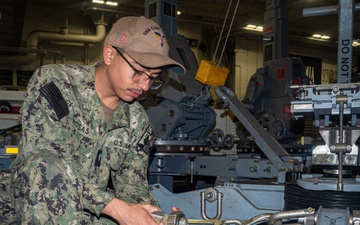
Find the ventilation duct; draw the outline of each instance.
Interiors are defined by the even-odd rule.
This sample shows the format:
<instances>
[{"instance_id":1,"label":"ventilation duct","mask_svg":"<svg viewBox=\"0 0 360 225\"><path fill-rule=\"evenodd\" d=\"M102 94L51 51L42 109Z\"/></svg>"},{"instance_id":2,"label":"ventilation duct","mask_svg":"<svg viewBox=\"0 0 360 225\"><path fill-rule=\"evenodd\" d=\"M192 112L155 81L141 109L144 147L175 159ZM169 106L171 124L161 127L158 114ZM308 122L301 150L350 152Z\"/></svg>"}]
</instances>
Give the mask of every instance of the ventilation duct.
<instances>
[{"instance_id":1,"label":"ventilation duct","mask_svg":"<svg viewBox=\"0 0 360 225\"><path fill-rule=\"evenodd\" d=\"M39 31L35 31L31 32L26 41L26 49L28 53L22 55L0 56L0 64L11 65L27 65L32 63L36 59L38 50L38 43L41 41L53 41L73 43L97 43L103 41L105 37L106 31L106 23L98 23L96 26L96 34L92 35L74 34L69 34L66 29L61 29L60 32ZM24 52L24 48L18 49L18 50L14 49L13 52ZM0 50L7 51L10 49L7 47L3 47L5 48L0 47ZM29 53L33 51L35 53Z\"/></svg>"}]
</instances>

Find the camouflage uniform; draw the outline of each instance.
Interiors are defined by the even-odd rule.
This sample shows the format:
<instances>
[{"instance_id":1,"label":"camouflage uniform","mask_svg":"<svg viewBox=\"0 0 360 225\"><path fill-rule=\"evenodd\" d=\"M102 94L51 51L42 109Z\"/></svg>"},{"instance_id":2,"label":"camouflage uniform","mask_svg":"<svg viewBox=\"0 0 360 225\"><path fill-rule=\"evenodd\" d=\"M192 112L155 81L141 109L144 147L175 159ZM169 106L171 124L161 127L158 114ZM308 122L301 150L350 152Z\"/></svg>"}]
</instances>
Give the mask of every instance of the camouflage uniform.
<instances>
[{"instance_id":1,"label":"camouflage uniform","mask_svg":"<svg viewBox=\"0 0 360 225\"><path fill-rule=\"evenodd\" d=\"M29 83L25 101L21 110L23 131L18 157L12 165L11 188L17 223L30 224L107 224L114 223L100 215L104 207L115 197L128 202L135 203L149 202L157 204L148 191L147 175L148 151L153 143L153 131L143 107L137 102L129 103L121 101L115 110L113 116L107 124L100 100L95 90L94 77L96 65L92 66L58 65L49 65L39 68L33 75ZM113 185L112 191L108 189L109 178Z\"/></svg>"},{"instance_id":2,"label":"camouflage uniform","mask_svg":"<svg viewBox=\"0 0 360 225\"><path fill-rule=\"evenodd\" d=\"M12 204L12 200L10 192L10 171L8 170L1 170L0 173L0 224L10 224L14 222L15 220L15 211Z\"/></svg>"}]
</instances>

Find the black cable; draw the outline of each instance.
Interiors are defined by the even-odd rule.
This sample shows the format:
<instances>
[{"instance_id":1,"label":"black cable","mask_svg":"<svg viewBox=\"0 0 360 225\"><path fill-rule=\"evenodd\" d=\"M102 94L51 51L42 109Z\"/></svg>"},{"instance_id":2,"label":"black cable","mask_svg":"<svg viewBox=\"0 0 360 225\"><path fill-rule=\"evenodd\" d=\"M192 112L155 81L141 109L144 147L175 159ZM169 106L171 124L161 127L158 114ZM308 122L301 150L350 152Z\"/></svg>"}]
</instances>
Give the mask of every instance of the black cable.
<instances>
[{"instance_id":1,"label":"black cable","mask_svg":"<svg viewBox=\"0 0 360 225\"><path fill-rule=\"evenodd\" d=\"M285 210L290 210L301 209L311 207L317 209L321 206L325 208L333 208L344 209L349 208L350 211L356 210L360 210L360 190L357 192L334 191L328 190L308 190L303 188L296 184L292 183L285 185L284 201L285 203Z\"/></svg>"}]
</instances>

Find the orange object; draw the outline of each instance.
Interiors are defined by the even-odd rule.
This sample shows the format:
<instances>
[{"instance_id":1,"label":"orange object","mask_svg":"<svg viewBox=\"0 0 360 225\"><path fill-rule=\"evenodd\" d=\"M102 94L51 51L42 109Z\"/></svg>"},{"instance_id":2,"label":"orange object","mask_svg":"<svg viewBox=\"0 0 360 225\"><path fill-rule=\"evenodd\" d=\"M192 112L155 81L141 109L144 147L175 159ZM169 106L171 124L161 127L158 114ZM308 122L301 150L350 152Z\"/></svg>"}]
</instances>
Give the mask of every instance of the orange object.
<instances>
[{"instance_id":1,"label":"orange object","mask_svg":"<svg viewBox=\"0 0 360 225\"><path fill-rule=\"evenodd\" d=\"M205 60L201 60L195 79L201 82L201 83L213 86L222 86L224 85L228 75L229 71L229 69L225 67L219 67L213 62Z\"/></svg>"}]
</instances>

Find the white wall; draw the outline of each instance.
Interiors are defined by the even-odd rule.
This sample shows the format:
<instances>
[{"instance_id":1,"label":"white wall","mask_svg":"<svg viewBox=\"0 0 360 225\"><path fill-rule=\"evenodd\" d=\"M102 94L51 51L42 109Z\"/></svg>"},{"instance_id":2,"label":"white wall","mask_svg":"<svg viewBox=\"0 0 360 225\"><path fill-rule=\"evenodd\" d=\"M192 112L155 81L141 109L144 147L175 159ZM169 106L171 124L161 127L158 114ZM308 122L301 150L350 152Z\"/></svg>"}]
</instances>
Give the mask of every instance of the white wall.
<instances>
[{"instance_id":1,"label":"white wall","mask_svg":"<svg viewBox=\"0 0 360 225\"><path fill-rule=\"evenodd\" d=\"M240 99L243 99L245 94L249 79L256 71L256 69L263 66L262 41L244 38L237 38L237 45L235 51L236 55L235 82L236 80L235 88L235 92ZM328 83L336 79L337 73L337 52L329 50L330 51L316 49L307 47L292 46L290 42L289 49L289 54L293 54L297 55L322 59L322 76L321 81L323 84ZM355 55L353 58L353 62L357 62L357 58Z\"/></svg>"},{"instance_id":2,"label":"white wall","mask_svg":"<svg viewBox=\"0 0 360 225\"><path fill-rule=\"evenodd\" d=\"M234 92L235 92L239 99L243 99L245 94L249 79L255 73L257 68L263 67L262 41L255 40L243 38L238 38L237 40L235 52L236 53L235 68L235 88Z\"/></svg>"}]
</instances>

